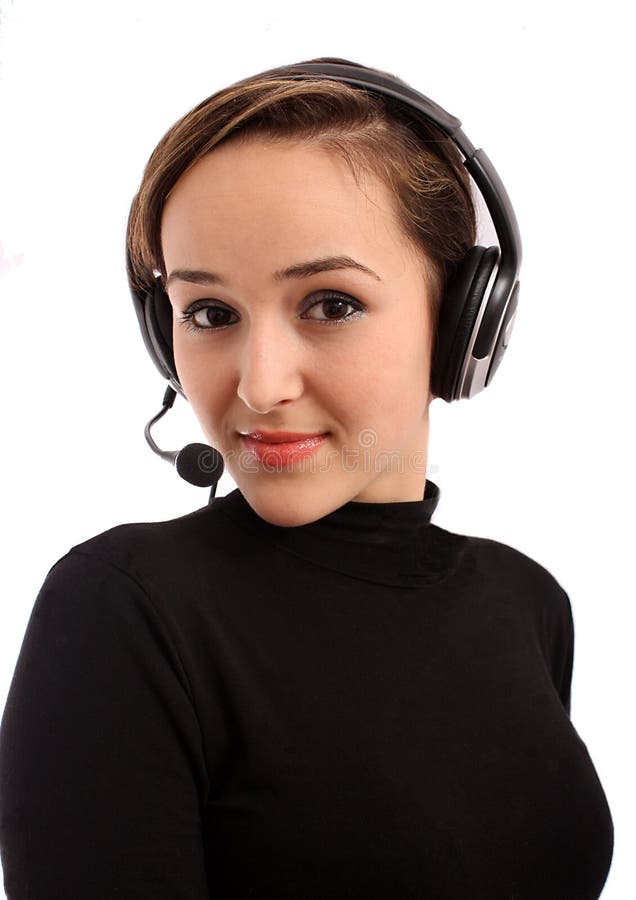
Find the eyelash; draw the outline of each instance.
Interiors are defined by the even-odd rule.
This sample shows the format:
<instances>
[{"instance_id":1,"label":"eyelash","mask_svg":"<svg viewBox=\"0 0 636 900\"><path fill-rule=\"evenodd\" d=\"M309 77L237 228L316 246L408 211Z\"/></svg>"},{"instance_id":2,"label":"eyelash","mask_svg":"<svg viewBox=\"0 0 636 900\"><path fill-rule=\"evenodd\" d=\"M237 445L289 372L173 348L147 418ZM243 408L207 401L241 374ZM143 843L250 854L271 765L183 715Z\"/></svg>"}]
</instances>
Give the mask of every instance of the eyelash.
<instances>
[{"instance_id":1,"label":"eyelash","mask_svg":"<svg viewBox=\"0 0 636 900\"><path fill-rule=\"evenodd\" d=\"M326 291L321 299L307 307L306 312L324 303L336 301L353 307L357 311L339 319L318 319L312 320L321 325L342 325L352 318L358 318L357 314L366 311L363 303L345 295L330 291ZM216 304L212 304L205 300L194 301L189 309L177 317L188 332L219 331L228 328L228 324L217 326L210 325L206 326L199 326L194 321L194 314L202 309L216 309L230 314L232 311Z\"/></svg>"}]
</instances>

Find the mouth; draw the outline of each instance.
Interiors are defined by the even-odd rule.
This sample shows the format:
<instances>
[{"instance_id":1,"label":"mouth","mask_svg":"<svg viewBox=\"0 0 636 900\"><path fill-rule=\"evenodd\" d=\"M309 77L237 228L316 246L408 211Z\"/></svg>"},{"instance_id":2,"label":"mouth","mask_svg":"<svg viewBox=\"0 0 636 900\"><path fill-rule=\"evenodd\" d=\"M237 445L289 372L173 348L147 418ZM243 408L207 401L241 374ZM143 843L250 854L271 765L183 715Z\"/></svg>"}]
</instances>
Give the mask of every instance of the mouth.
<instances>
[{"instance_id":1,"label":"mouth","mask_svg":"<svg viewBox=\"0 0 636 900\"><path fill-rule=\"evenodd\" d=\"M310 440L315 438L327 436L328 432L312 433L302 433L281 431L277 432L254 431L249 433L239 432L241 437L267 444L279 444Z\"/></svg>"},{"instance_id":2,"label":"mouth","mask_svg":"<svg viewBox=\"0 0 636 900\"><path fill-rule=\"evenodd\" d=\"M316 452L327 440L329 433L316 433L312 434L291 432L265 433L260 432L252 432L248 434L240 434L240 438L250 455L261 463L274 465L289 464L309 456Z\"/></svg>"}]
</instances>

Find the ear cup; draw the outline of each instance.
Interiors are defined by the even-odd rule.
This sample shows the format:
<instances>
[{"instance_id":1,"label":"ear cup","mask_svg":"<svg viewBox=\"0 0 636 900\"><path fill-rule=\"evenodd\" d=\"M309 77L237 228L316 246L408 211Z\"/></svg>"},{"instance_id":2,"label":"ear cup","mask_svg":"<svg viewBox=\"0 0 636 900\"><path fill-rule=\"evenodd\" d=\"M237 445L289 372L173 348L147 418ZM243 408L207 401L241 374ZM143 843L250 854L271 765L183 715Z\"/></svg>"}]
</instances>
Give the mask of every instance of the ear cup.
<instances>
[{"instance_id":1,"label":"ear cup","mask_svg":"<svg viewBox=\"0 0 636 900\"><path fill-rule=\"evenodd\" d=\"M179 381L174 360L172 332L172 306L168 297L157 280L153 294L146 294L145 312L146 326L151 338L155 354L167 372L174 387L184 396L185 395Z\"/></svg>"},{"instance_id":2,"label":"ear cup","mask_svg":"<svg viewBox=\"0 0 636 900\"><path fill-rule=\"evenodd\" d=\"M440 309L437 331L434 343L431 370L430 389L434 396L439 397L448 402L458 399L459 381L472 332L492 273L500 258L500 252L497 246L485 247L477 245L470 249L457 268L447 287Z\"/></svg>"}]
</instances>

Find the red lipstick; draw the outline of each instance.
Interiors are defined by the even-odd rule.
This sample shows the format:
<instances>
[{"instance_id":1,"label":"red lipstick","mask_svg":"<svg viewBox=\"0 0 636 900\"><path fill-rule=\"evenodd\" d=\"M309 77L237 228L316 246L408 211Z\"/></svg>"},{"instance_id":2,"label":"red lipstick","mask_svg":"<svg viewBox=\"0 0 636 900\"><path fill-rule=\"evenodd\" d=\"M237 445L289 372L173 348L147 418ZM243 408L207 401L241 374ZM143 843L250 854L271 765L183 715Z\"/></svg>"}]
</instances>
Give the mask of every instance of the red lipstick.
<instances>
[{"instance_id":1,"label":"red lipstick","mask_svg":"<svg viewBox=\"0 0 636 900\"><path fill-rule=\"evenodd\" d=\"M314 453L327 439L328 433L305 434L293 432L272 432L256 431L240 437L251 454L261 462L270 465L278 465L290 463L297 459L302 459Z\"/></svg>"}]
</instances>

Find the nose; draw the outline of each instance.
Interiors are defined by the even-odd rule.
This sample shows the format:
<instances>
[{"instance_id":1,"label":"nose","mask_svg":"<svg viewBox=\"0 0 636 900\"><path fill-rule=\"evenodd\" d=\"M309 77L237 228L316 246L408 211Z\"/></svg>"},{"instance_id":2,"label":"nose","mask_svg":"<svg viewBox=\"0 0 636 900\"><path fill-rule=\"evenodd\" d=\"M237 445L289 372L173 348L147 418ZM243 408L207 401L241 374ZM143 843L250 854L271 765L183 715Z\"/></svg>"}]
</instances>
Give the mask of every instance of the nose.
<instances>
[{"instance_id":1,"label":"nose","mask_svg":"<svg viewBox=\"0 0 636 900\"><path fill-rule=\"evenodd\" d=\"M301 348L293 335L286 333L282 327L280 322L271 317L267 322L261 322L256 326L252 324L238 355L239 377L237 392L242 401L254 412L265 414L278 404L298 398L303 393L303 379L299 365L301 354Z\"/></svg>"}]
</instances>

